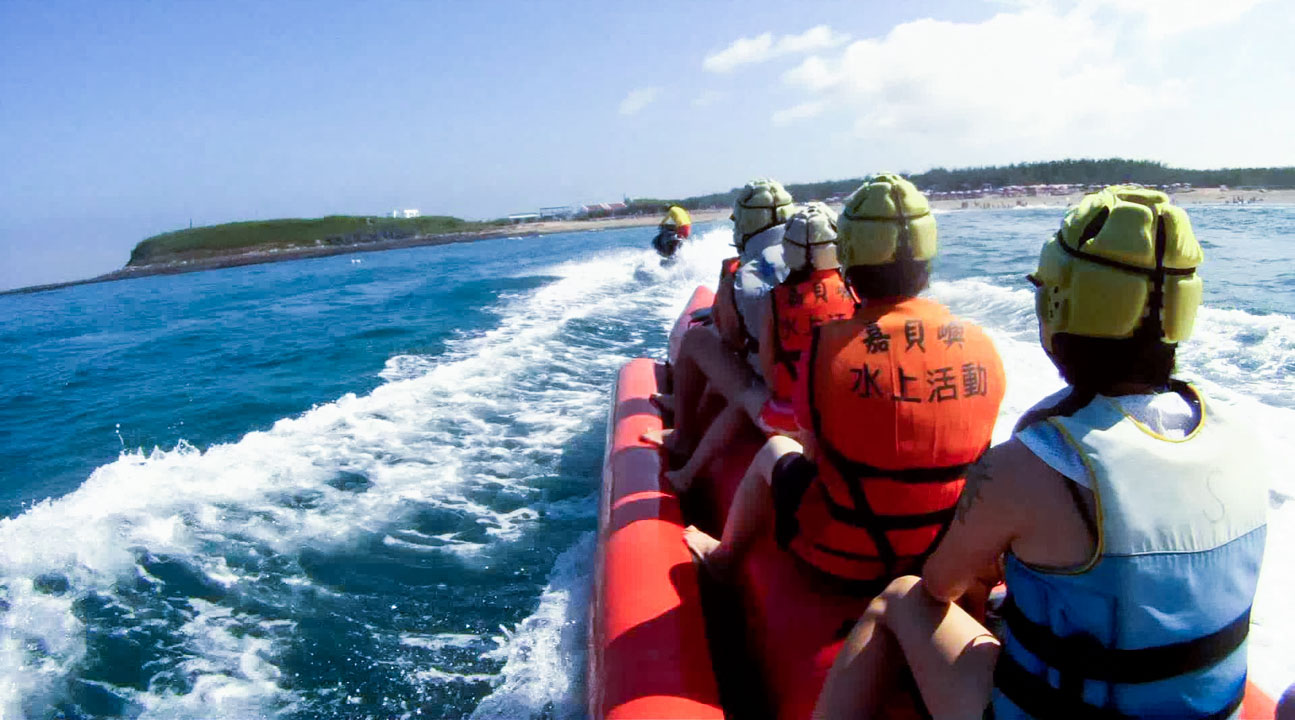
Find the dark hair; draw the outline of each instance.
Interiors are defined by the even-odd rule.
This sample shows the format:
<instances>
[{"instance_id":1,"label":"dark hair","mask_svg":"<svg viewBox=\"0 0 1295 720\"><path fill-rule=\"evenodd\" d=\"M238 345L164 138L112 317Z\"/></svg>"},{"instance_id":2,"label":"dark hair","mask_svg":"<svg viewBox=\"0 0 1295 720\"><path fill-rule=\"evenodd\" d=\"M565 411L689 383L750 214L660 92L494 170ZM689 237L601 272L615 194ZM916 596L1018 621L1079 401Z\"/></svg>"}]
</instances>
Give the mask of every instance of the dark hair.
<instances>
[{"instance_id":1,"label":"dark hair","mask_svg":"<svg viewBox=\"0 0 1295 720\"><path fill-rule=\"evenodd\" d=\"M1051 358L1065 380L1077 390L1089 393L1109 394L1111 388L1124 383L1143 384L1158 388L1167 387L1175 368L1176 344L1170 344L1148 334L1139 334L1129 338L1096 338L1063 333L1053 335Z\"/></svg>"},{"instance_id":2,"label":"dark hair","mask_svg":"<svg viewBox=\"0 0 1295 720\"><path fill-rule=\"evenodd\" d=\"M860 299L875 299L891 297L914 297L929 285L930 261L917 261L909 259L878 265L857 265L844 269L845 279Z\"/></svg>"}]
</instances>

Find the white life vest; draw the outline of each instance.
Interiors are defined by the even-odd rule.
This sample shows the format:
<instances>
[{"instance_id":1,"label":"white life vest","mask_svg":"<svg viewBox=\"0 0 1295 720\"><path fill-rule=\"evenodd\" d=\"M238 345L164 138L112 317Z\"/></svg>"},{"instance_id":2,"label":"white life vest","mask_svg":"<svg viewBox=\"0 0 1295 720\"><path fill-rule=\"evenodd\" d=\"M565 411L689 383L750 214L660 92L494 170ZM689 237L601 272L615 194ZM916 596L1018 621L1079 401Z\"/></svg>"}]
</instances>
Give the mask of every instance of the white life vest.
<instances>
[{"instance_id":1,"label":"white life vest","mask_svg":"<svg viewBox=\"0 0 1295 720\"><path fill-rule=\"evenodd\" d=\"M1102 395L1070 415L1046 418L1082 457L1096 504L1096 552L1085 566L1064 570L1034 567L1009 554L1006 569L1008 600L1003 609L1007 630L995 677L994 708L995 718L1065 717L1110 719L1149 717L1219 719L1234 715L1244 693L1246 674L1245 639L1266 536L1267 476L1260 444L1248 424L1217 405L1208 405L1194 387L1176 382L1178 391L1199 403L1201 423L1180 441L1159 436Z\"/></svg>"}]
</instances>

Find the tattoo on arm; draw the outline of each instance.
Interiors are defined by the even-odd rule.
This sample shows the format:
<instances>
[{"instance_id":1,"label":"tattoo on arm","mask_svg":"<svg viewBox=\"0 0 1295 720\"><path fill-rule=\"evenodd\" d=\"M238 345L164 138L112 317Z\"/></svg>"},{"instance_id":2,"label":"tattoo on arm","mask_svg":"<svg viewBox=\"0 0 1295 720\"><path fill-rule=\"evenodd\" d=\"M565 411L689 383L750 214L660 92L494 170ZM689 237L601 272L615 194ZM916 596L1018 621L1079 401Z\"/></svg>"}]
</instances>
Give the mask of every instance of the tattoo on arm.
<instances>
[{"instance_id":1,"label":"tattoo on arm","mask_svg":"<svg viewBox=\"0 0 1295 720\"><path fill-rule=\"evenodd\" d=\"M988 458L983 457L969 469L966 476L965 483L956 508L956 517L959 522L965 524L967 515L971 508L980 498L980 493L982 485L992 480L992 468Z\"/></svg>"}]
</instances>

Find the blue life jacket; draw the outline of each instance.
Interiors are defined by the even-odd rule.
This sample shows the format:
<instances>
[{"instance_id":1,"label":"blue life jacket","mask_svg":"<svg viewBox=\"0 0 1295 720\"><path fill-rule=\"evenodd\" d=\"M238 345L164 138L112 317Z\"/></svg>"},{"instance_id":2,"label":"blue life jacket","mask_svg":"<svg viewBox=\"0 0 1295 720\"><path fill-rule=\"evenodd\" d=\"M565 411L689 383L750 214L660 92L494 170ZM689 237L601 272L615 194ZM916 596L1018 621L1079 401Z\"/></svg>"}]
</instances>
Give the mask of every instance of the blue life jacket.
<instances>
[{"instance_id":1,"label":"blue life jacket","mask_svg":"<svg viewBox=\"0 0 1295 720\"><path fill-rule=\"evenodd\" d=\"M1200 408L1200 425L1183 439L1165 438L1123 412L1117 404L1101 395L1071 415L1046 418L1084 460L1096 506L1093 528L1097 548L1087 564L1067 569L1033 567L1009 553L1006 566L1008 597L1002 612L1007 629L995 673L994 714L997 719L1040 718L1220 720L1237 714L1246 685L1246 639L1266 533L1267 477L1259 465L1264 455L1253 432L1220 407L1208 406L1195 388L1176 382L1176 389Z\"/></svg>"},{"instance_id":2,"label":"blue life jacket","mask_svg":"<svg viewBox=\"0 0 1295 720\"><path fill-rule=\"evenodd\" d=\"M748 337L757 341L761 340L763 313L768 302L766 297L773 287L781 283L790 273L784 262L782 240L786 225L778 223L747 239L741 254L741 264L737 271L734 282L735 303Z\"/></svg>"}]
</instances>

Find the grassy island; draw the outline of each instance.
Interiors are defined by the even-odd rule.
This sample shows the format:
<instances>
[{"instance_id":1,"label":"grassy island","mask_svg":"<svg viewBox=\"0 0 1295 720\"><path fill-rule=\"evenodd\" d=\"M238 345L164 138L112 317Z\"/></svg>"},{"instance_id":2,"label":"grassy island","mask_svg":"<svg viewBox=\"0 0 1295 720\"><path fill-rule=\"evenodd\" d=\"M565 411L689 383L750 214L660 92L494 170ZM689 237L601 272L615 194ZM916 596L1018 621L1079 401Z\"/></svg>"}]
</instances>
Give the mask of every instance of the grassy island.
<instances>
[{"instance_id":1,"label":"grassy island","mask_svg":"<svg viewBox=\"0 0 1295 720\"><path fill-rule=\"evenodd\" d=\"M150 237L138 243L132 252L126 268L200 260L257 252L274 252L343 246L352 246L429 236L474 233L500 226L503 221L475 222L447 216L428 216L412 218L397 218L350 216L329 216L316 219L287 219L239 222L179 230Z\"/></svg>"}]
</instances>

